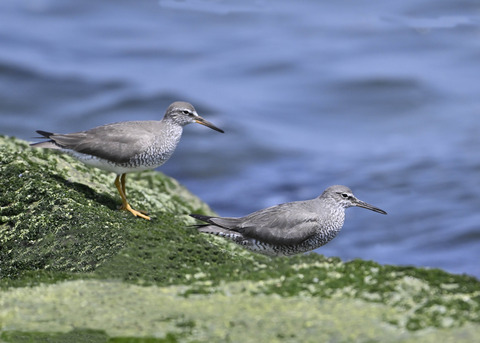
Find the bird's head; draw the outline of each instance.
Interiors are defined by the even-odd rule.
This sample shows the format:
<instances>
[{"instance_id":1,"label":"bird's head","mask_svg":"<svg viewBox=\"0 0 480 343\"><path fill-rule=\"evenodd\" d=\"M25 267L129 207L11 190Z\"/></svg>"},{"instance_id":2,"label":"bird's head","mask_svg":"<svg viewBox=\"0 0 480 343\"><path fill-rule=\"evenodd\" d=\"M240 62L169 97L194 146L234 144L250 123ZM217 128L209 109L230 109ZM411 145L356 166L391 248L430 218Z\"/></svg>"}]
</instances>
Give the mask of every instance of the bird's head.
<instances>
[{"instance_id":1,"label":"bird's head","mask_svg":"<svg viewBox=\"0 0 480 343\"><path fill-rule=\"evenodd\" d=\"M374 211L383 214L388 214L385 211L367 203L358 199L348 187L340 185L334 185L326 189L322 195L322 197L328 197L332 199L337 203L344 208L353 207L360 207Z\"/></svg>"},{"instance_id":2,"label":"bird's head","mask_svg":"<svg viewBox=\"0 0 480 343\"><path fill-rule=\"evenodd\" d=\"M224 131L220 129L200 116L199 116L194 107L190 103L178 101L171 104L168 108L165 114L165 118L171 119L176 123L182 126L192 123L197 123L208 127L219 132L224 133Z\"/></svg>"}]
</instances>

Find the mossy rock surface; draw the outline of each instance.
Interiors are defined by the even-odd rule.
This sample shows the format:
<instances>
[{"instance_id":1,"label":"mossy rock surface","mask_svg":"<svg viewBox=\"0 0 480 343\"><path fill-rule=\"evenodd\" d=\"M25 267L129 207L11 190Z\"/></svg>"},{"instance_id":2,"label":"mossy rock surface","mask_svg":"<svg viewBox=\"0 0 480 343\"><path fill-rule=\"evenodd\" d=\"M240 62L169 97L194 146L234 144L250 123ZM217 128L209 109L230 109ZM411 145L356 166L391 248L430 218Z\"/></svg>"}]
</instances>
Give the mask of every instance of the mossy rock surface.
<instances>
[{"instance_id":1,"label":"mossy rock surface","mask_svg":"<svg viewBox=\"0 0 480 343\"><path fill-rule=\"evenodd\" d=\"M313 254L282 258L271 258L249 252L218 238L200 234L190 226L195 223L188 213L211 213L209 207L172 179L158 172L147 172L128 175L126 192L133 207L148 211L153 220L147 221L118 210L121 201L113 184L114 175L88 167L63 154L41 149L31 149L25 141L0 136L0 342L342 342L472 342L480 336L480 282L473 277L449 274L440 270L382 265L369 261L356 260L348 262Z\"/></svg>"}]
</instances>

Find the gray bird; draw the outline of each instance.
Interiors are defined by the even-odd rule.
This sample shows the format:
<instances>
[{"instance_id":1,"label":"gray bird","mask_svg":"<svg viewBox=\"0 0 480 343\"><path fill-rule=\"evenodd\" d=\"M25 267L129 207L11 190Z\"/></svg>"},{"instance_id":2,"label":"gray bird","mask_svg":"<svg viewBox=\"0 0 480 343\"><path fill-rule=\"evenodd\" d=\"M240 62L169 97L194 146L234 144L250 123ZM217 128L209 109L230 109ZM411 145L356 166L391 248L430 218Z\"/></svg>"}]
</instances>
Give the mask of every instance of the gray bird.
<instances>
[{"instance_id":1,"label":"gray bird","mask_svg":"<svg viewBox=\"0 0 480 343\"><path fill-rule=\"evenodd\" d=\"M135 216L149 220L151 218L140 211L134 210L127 202L125 186L126 172L137 172L158 167L165 163L171 156L180 140L184 126L195 122L206 126L221 133L225 132L218 128L198 115L193 106L186 102L174 102L168 108L162 120L158 121L131 121L114 123L96 127L86 131L66 134L58 134L39 130L35 132L50 140L31 144L31 147L57 149L70 154L85 164L105 170L116 173L115 185L122 199L121 209L131 212Z\"/></svg>"},{"instance_id":2,"label":"gray bird","mask_svg":"<svg viewBox=\"0 0 480 343\"><path fill-rule=\"evenodd\" d=\"M344 223L346 208L355 206L365 208L383 214L388 213L356 198L348 187L340 185L335 185L327 188L318 198L310 200L285 203L257 211L241 218L225 218L191 214L191 216L209 224L196 225L199 231L205 233L224 237L252 251L271 256L288 256L313 250L331 241L340 231Z\"/></svg>"}]
</instances>

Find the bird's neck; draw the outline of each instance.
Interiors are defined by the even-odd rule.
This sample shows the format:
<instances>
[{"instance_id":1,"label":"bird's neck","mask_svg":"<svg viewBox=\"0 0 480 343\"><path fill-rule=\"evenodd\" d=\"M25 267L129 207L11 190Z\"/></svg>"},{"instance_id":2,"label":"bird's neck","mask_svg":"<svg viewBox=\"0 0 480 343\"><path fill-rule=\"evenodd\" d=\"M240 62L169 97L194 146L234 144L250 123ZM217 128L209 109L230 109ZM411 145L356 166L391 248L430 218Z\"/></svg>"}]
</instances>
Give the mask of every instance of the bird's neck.
<instances>
[{"instance_id":1,"label":"bird's neck","mask_svg":"<svg viewBox=\"0 0 480 343\"><path fill-rule=\"evenodd\" d=\"M320 199L322 204L320 206L322 210L321 215L326 225L327 230L337 233L340 231L343 226L345 218L345 208L339 204L334 199L330 198L323 198L325 199Z\"/></svg>"},{"instance_id":2,"label":"bird's neck","mask_svg":"<svg viewBox=\"0 0 480 343\"><path fill-rule=\"evenodd\" d=\"M179 121L178 119L172 116L166 116L160 121L165 125L169 126L173 126L181 128L187 124L184 122Z\"/></svg>"},{"instance_id":3,"label":"bird's neck","mask_svg":"<svg viewBox=\"0 0 480 343\"><path fill-rule=\"evenodd\" d=\"M162 127L160 131L161 132L167 132L171 135L181 135L183 131L183 126L178 123L173 119L170 117L165 117L167 118L163 118L160 122Z\"/></svg>"}]
</instances>

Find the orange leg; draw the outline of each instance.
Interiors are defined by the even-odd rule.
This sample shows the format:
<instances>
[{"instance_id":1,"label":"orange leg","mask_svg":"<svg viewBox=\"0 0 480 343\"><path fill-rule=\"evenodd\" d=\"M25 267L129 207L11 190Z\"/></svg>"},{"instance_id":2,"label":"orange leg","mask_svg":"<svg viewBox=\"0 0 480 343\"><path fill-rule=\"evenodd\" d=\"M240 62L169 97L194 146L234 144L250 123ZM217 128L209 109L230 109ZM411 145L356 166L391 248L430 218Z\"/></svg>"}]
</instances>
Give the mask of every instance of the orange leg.
<instances>
[{"instance_id":1,"label":"orange leg","mask_svg":"<svg viewBox=\"0 0 480 343\"><path fill-rule=\"evenodd\" d=\"M138 216L145 219L150 220L150 217L144 214L139 211L133 209L128 203L126 198L125 187L125 175L127 174L120 174L122 175L117 175L117 176L114 183L121 197L122 201L122 205L120 209L125 210L131 212L134 216Z\"/></svg>"},{"instance_id":2,"label":"orange leg","mask_svg":"<svg viewBox=\"0 0 480 343\"><path fill-rule=\"evenodd\" d=\"M123 193L126 197L126 189L125 185L126 181L126 174L122 174L121 177L121 184Z\"/></svg>"},{"instance_id":3,"label":"orange leg","mask_svg":"<svg viewBox=\"0 0 480 343\"><path fill-rule=\"evenodd\" d=\"M123 193L125 196L126 199L126 189L125 185L126 181L126 174L124 174L126 173L122 174L120 179ZM141 210L137 210L138 212L142 212L141 213L146 215L148 213L145 211Z\"/></svg>"}]
</instances>

